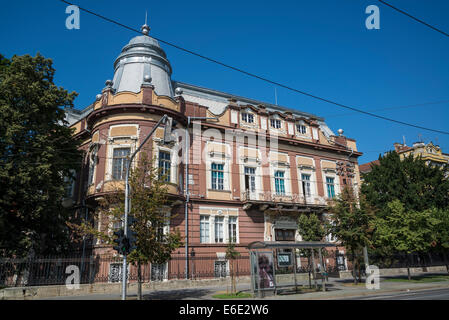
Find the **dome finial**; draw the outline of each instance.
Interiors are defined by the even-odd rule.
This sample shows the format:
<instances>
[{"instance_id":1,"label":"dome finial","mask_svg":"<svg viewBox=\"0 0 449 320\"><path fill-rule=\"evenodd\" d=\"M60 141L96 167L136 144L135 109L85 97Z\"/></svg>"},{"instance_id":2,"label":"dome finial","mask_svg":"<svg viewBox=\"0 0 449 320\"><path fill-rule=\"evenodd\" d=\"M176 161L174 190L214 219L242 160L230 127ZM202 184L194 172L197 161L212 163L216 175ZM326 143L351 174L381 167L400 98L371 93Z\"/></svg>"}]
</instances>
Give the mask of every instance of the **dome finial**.
<instances>
[{"instance_id":1,"label":"dome finial","mask_svg":"<svg viewBox=\"0 0 449 320\"><path fill-rule=\"evenodd\" d=\"M143 34L148 36L150 29L150 28L147 24L147 10L146 12L145 23L141 28L142 34Z\"/></svg>"}]
</instances>

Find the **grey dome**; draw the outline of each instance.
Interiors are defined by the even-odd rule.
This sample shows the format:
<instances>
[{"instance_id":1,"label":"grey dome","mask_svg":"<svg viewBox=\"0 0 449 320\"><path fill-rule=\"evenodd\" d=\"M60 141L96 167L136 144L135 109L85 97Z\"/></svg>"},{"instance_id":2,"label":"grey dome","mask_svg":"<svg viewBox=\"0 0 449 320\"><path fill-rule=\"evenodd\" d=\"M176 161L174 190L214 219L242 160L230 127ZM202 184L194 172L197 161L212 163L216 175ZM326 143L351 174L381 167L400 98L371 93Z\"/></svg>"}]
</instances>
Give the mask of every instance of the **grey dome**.
<instances>
[{"instance_id":1,"label":"grey dome","mask_svg":"<svg viewBox=\"0 0 449 320\"><path fill-rule=\"evenodd\" d=\"M115 72L113 82L113 88L118 92L124 91L139 92L146 76L149 76L152 80L151 84L155 87L155 94L173 97L173 90L171 80L172 69L164 51L161 48L157 40L147 35L135 36L123 49L121 53L114 63Z\"/></svg>"}]
</instances>

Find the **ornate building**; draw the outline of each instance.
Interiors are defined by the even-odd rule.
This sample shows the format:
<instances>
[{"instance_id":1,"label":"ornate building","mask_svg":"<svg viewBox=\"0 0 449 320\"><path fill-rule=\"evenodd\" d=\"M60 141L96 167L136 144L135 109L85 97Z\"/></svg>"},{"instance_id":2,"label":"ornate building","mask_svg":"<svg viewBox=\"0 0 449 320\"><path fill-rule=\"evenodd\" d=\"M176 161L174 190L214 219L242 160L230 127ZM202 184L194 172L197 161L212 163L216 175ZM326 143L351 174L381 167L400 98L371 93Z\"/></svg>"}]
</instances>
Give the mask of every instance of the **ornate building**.
<instances>
[{"instance_id":1,"label":"ornate building","mask_svg":"<svg viewBox=\"0 0 449 320\"><path fill-rule=\"evenodd\" d=\"M178 122L176 143L171 146L161 144L164 129L159 127L148 143L147 149L161 169L168 173L168 182L172 203L169 210L172 217L166 229L178 228L184 238L188 232L188 250L197 254L208 253L216 256L217 261L223 261L228 241L233 240L238 250L245 253L247 244L256 241L285 241L300 240L296 220L299 215L314 212L325 216L328 201L340 193L344 185L352 185L357 192L360 183L357 159L361 154L357 149L355 140L345 137L341 130L338 136L326 125L323 118L304 112L171 80L172 67L165 53L156 40L149 36L149 27L144 25L140 36L133 38L123 49L114 64L115 73L112 81L107 81L106 86L91 105L81 111L70 109L66 118L75 130L75 137L83 141L82 148L85 152L85 162L74 187L73 198L76 203L84 205L94 211L97 198L124 186L124 167L127 158L140 144L161 117L166 114ZM183 133L188 125L189 159L187 182L189 190L186 228L185 211L186 192L185 137ZM93 244L96 252L106 252L112 249L98 242ZM101 219L97 224L99 229L114 228ZM195 121L199 116L208 120Z\"/></svg>"},{"instance_id":2,"label":"ornate building","mask_svg":"<svg viewBox=\"0 0 449 320\"><path fill-rule=\"evenodd\" d=\"M394 143L394 151L399 154L401 160L405 157L412 155L415 157L421 157L421 159L425 161L427 165L434 165L442 167L444 165L449 163L449 154L443 153L441 149L438 145L434 145L431 141L427 145L423 142L415 142L412 146L408 146L404 143ZM362 164L360 166L360 171L363 175L363 173L367 173L371 171L372 166L379 165L379 160L375 160L368 163Z\"/></svg>"}]
</instances>

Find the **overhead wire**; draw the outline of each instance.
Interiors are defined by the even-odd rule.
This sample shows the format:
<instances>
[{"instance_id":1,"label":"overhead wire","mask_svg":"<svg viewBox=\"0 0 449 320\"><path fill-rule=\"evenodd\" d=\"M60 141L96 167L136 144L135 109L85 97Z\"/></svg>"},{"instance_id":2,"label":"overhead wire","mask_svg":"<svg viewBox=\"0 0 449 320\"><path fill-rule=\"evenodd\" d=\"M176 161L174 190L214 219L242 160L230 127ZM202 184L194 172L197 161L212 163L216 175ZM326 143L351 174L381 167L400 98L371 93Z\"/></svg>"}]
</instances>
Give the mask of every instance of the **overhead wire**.
<instances>
[{"instance_id":1,"label":"overhead wire","mask_svg":"<svg viewBox=\"0 0 449 320\"><path fill-rule=\"evenodd\" d=\"M247 71L206 56L172 43L156 37L152 36L156 40L167 45L213 63L220 65L224 67L263 81L306 96L327 103L356 112L380 119L403 125L423 130L449 135L449 132L425 127L394 119L379 115L353 107L337 102L294 88L290 86ZM69 5L76 5L81 10L104 20L137 33L141 34L141 31L104 16L65 0L58 0Z\"/></svg>"}]
</instances>

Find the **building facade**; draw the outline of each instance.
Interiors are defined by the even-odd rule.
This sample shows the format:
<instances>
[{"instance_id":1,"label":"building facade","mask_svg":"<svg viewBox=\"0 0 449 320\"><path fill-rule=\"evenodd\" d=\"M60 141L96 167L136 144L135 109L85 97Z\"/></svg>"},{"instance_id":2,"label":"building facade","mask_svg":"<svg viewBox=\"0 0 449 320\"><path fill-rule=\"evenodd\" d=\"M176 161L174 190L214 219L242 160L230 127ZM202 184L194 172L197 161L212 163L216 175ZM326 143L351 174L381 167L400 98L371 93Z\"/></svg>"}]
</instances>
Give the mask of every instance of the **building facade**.
<instances>
[{"instance_id":1,"label":"building facade","mask_svg":"<svg viewBox=\"0 0 449 320\"><path fill-rule=\"evenodd\" d=\"M421 142L415 142L412 146L408 146L404 143L394 143L394 151L399 154L401 160L405 157L412 155L415 157L420 157L428 165L437 166L441 167L449 163L449 154L443 153L441 149L438 145L435 145L431 142L427 143ZM379 165L379 160L375 160L370 162L360 165L360 170L361 174L367 173L371 171L372 166Z\"/></svg>"},{"instance_id":2,"label":"building facade","mask_svg":"<svg viewBox=\"0 0 449 320\"><path fill-rule=\"evenodd\" d=\"M351 185L357 193L360 183L360 178L357 160L360 155L355 141L340 134L336 136L321 118L312 114L171 80L172 67L159 43L148 35L149 26L142 26L142 35L134 38L125 46L114 64L114 80L106 82L106 86L91 105L81 111L69 109L67 117L76 138L81 140L85 159L72 193L73 200L89 215L96 209L98 199L110 192L124 188L124 168L128 157L140 144L163 115L171 116L177 123L174 142L168 145L163 143L164 128L158 128L144 149L166 175L171 204L167 210L171 218L165 230L179 229L188 247L188 253L216 255L215 269L222 262L226 269L225 255L227 244L232 241L241 253L247 252L246 246L253 241L287 241L302 240L296 229L298 215L314 212L325 218L328 202L340 193L344 186ZM92 245L95 252L105 254L113 250L96 239ZM114 230L105 216L95 222L99 230ZM188 199L186 222L185 203ZM186 173L186 153L189 158ZM182 263L177 269L185 270ZM186 185L189 190L186 198ZM177 251L183 252L184 246Z\"/></svg>"}]
</instances>

